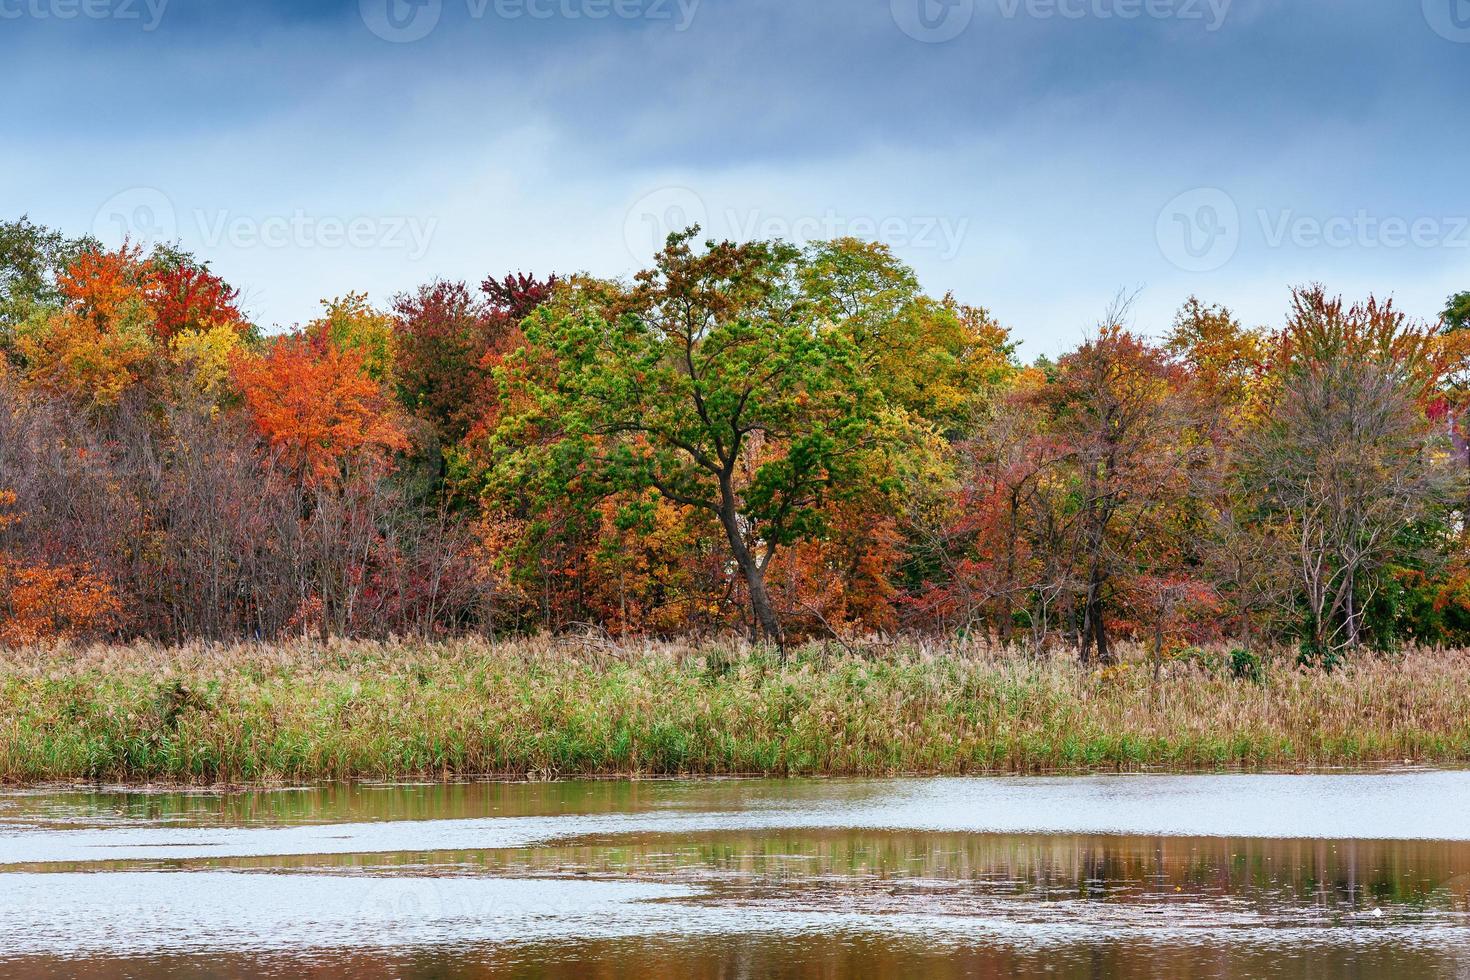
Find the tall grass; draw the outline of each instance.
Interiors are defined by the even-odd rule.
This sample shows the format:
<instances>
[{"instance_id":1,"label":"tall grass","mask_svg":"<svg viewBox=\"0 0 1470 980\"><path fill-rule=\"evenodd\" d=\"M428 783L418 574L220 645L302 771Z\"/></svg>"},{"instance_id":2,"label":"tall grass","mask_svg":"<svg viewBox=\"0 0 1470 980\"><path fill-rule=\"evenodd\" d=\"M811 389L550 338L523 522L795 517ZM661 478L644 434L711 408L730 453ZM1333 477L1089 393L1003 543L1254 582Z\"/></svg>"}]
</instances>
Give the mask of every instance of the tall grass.
<instances>
[{"instance_id":1,"label":"tall grass","mask_svg":"<svg viewBox=\"0 0 1470 980\"><path fill-rule=\"evenodd\" d=\"M1059 656L1045 660L909 644L865 655L801 649L784 665L768 652L735 646L640 645L582 648L539 639L494 644L484 641L160 648L145 645L0 653L0 779L11 782L87 779L199 783L489 775L660 774L860 774L1285 767L1396 761L1470 762L1470 652L1413 651L1395 658L1365 658L1332 674L1299 671L1285 661L1267 663L1259 681L1235 679L1225 665L1193 660L1168 663L1157 680L1142 662L1093 672Z\"/></svg>"}]
</instances>

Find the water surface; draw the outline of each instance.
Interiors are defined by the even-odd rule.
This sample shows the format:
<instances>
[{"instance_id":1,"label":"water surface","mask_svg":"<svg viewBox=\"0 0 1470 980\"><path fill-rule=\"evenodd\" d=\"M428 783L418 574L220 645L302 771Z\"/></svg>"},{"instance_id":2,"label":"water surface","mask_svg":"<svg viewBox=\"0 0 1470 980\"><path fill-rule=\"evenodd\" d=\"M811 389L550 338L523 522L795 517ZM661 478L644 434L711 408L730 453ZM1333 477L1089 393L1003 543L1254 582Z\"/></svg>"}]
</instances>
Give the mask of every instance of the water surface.
<instances>
[{"instance_id":1,"label":"water surface","mask_svg":"<svg viewBox=\"0 0 1470 980\"><path fill-rule=\"evenodd\" d=\"M1470 773L1405 771L1373 774L870 780L508 783L354 786L226 794L83 790L0 793L0 972L18 975L244 976L659 977L825 976L1470 977Z\"/></svg>"}]
</instances>

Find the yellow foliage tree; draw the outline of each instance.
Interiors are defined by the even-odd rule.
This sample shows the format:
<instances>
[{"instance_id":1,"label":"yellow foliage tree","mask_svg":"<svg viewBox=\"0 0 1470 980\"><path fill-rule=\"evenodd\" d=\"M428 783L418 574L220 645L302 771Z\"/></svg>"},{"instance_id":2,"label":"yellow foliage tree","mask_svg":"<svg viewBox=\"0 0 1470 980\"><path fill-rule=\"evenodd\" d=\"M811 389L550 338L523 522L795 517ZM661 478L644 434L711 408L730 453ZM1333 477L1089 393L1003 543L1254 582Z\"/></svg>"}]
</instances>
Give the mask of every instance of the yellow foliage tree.
<instances>
[{"instance_id":1,"label":"yellow foliage tree","mask_svg":"<svg viewBox=\"0 0 1470 980\"><path fill-rule=\"evenodd\" d=\"M169 343L171 360L180 370L186 383L194 393L211 399L218 398L225 388L229 378L232 362L243 343L240 332L231 324L220 324L203 329L182 331L173 337Z\"/></svg>"},{"instance_id":2,"label":"yellow foliage tree","mask_svg":"<svg viewBox=\"0 0 1470 980\"><path fill-rule=\"evenodd\" d=\"M365 293L348 292L347 296L321 301L326 314L307 326L307 336L321 336L343 351L353 351L361 356L365 373L374 381L390 386L395 383L394 370L396 355L393 316L372 307Z\"/></svg>"}]
</instances>

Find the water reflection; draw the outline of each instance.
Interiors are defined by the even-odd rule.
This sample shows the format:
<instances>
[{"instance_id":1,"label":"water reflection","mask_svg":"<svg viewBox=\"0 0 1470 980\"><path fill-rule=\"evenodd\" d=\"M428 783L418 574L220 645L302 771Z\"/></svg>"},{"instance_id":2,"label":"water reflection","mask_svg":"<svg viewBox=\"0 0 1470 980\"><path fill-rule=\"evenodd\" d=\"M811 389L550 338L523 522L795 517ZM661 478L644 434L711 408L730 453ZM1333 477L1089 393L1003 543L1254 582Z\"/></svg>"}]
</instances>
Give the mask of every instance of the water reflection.
<instances>
[{"instance_id":1,"label":"water reflection","mask_svg":"<svg viewBox=\"0 0 1470 980\"><path fill-rule=\"evenodd\" d=\"M1464 978L1470 962L1463 950L1428 948L1395 941L1316 946L1227 941L1175 944L1122 940L1039 946L933 941L881 933L833 932L821 934L758 933L714 939L594 940L385 952L318 952L310 955L248 954L227 957L167 955L78 960L41 956L13 960L0 966L18 976L45 978L183 977L236 978L309 976L321 980L400 978L407 980L471 980L475 978L514 978L518 980L727 980L750 977L815 980L841 977L998 980L1015 977L1079 980L1120 977L1196 980L1234 978L1360 978L1364 980L1427 980Z\"/></svg>"},{"instance_id":2,"label":"water reflection","mask_svg":"<svg viewBox=\"0 0 1470 980\"><path fill-rule=\"evenodd\" d=\"M734 807L751 798L751 788L759 786L761 799L780 791L781 784L771 781L678 781L581 780L551 783L476 782L440 784L332 784L310 787L229 792L92 788L14 792L0 796L0 821L58 826L132 826L141 823L194 827L242 827L583 814L638 813L679 806L703 810ZM795 783L791 792L780 795L801 798Z\"/></svg>"},{"instance_id":3,"label":"water reflection","mask_svg":"<svg viewBox=\"0 0 1470 980\"><path fill-rule=\"evenodd\" d=\"M304 791L228 794L12 793L0 802L0 972L34 975L579 977L1084 976L1470 977L1470 841L1336 839L1074 833L990 833L946 829L978 798L989 806L1031 783L976 788L973 781L823 781L778 783L729 781L328 787ZM1187 799L1228 812L1241 782L1189 783ZM1043 788L1055 796L1078 786L1080 819L1098 786L1060 780ZM261 834L287 834L295 849L253 846ZM206 838L245 834L238 847L211 849ZM1145 784L1129 783L1127 799L1146 799Z\"/></svg>"},{"instance_id":4,"label":"water reflection","mask_svg":"<svg viewBox=\"0 0 1470 980\"><path fill-rule=\"evenodd\" d=\"M1179 836L1470 839L1470 771L1401 770L1375 773L1292 775L1253 774L911 779L574 781L536 784L499 782L414 785L332 785L303 789L224 793L84 790L0 793L0 826L242 828L501 818L652 817L657 822L680 816L690 829L727 825L807 828L855 826L965 831L1052 833L1157 833Z\"/></svg>"}]
</instances>

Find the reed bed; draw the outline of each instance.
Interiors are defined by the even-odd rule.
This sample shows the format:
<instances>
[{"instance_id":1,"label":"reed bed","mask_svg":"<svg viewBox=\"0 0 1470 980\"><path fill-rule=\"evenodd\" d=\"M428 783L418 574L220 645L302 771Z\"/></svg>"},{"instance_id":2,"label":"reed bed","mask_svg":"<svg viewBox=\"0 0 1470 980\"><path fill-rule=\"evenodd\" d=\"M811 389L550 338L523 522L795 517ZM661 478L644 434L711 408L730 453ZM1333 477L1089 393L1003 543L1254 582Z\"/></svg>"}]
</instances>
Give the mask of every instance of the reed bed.
<instances>
[{"instance_id":1,"label":"reed bed","mask_svg":"<svg viewBox=\"0 0 1470 980\"><path fill-rule=\"evenodd\" d=\"M1103 670L1084 669L1062 654L1044 658L916 643L853 651L813 647L796 650L783 664L772 651L732 644L603 644L530 640L157 647L142 645L0 652L0 780L17 783L87 780L205 784L253 784L367 778L563 777L581 775L799 775L1299 768L1411 761L1439 764L1470 763L1470 652L1418 650L1359 659L1334 673L1298 670L1286 657L1267 660L1257 679L1234 677L1223 657L1198 656L1167 662L1157 676L1143 659Z\"/></svg>"}]
</instances>

